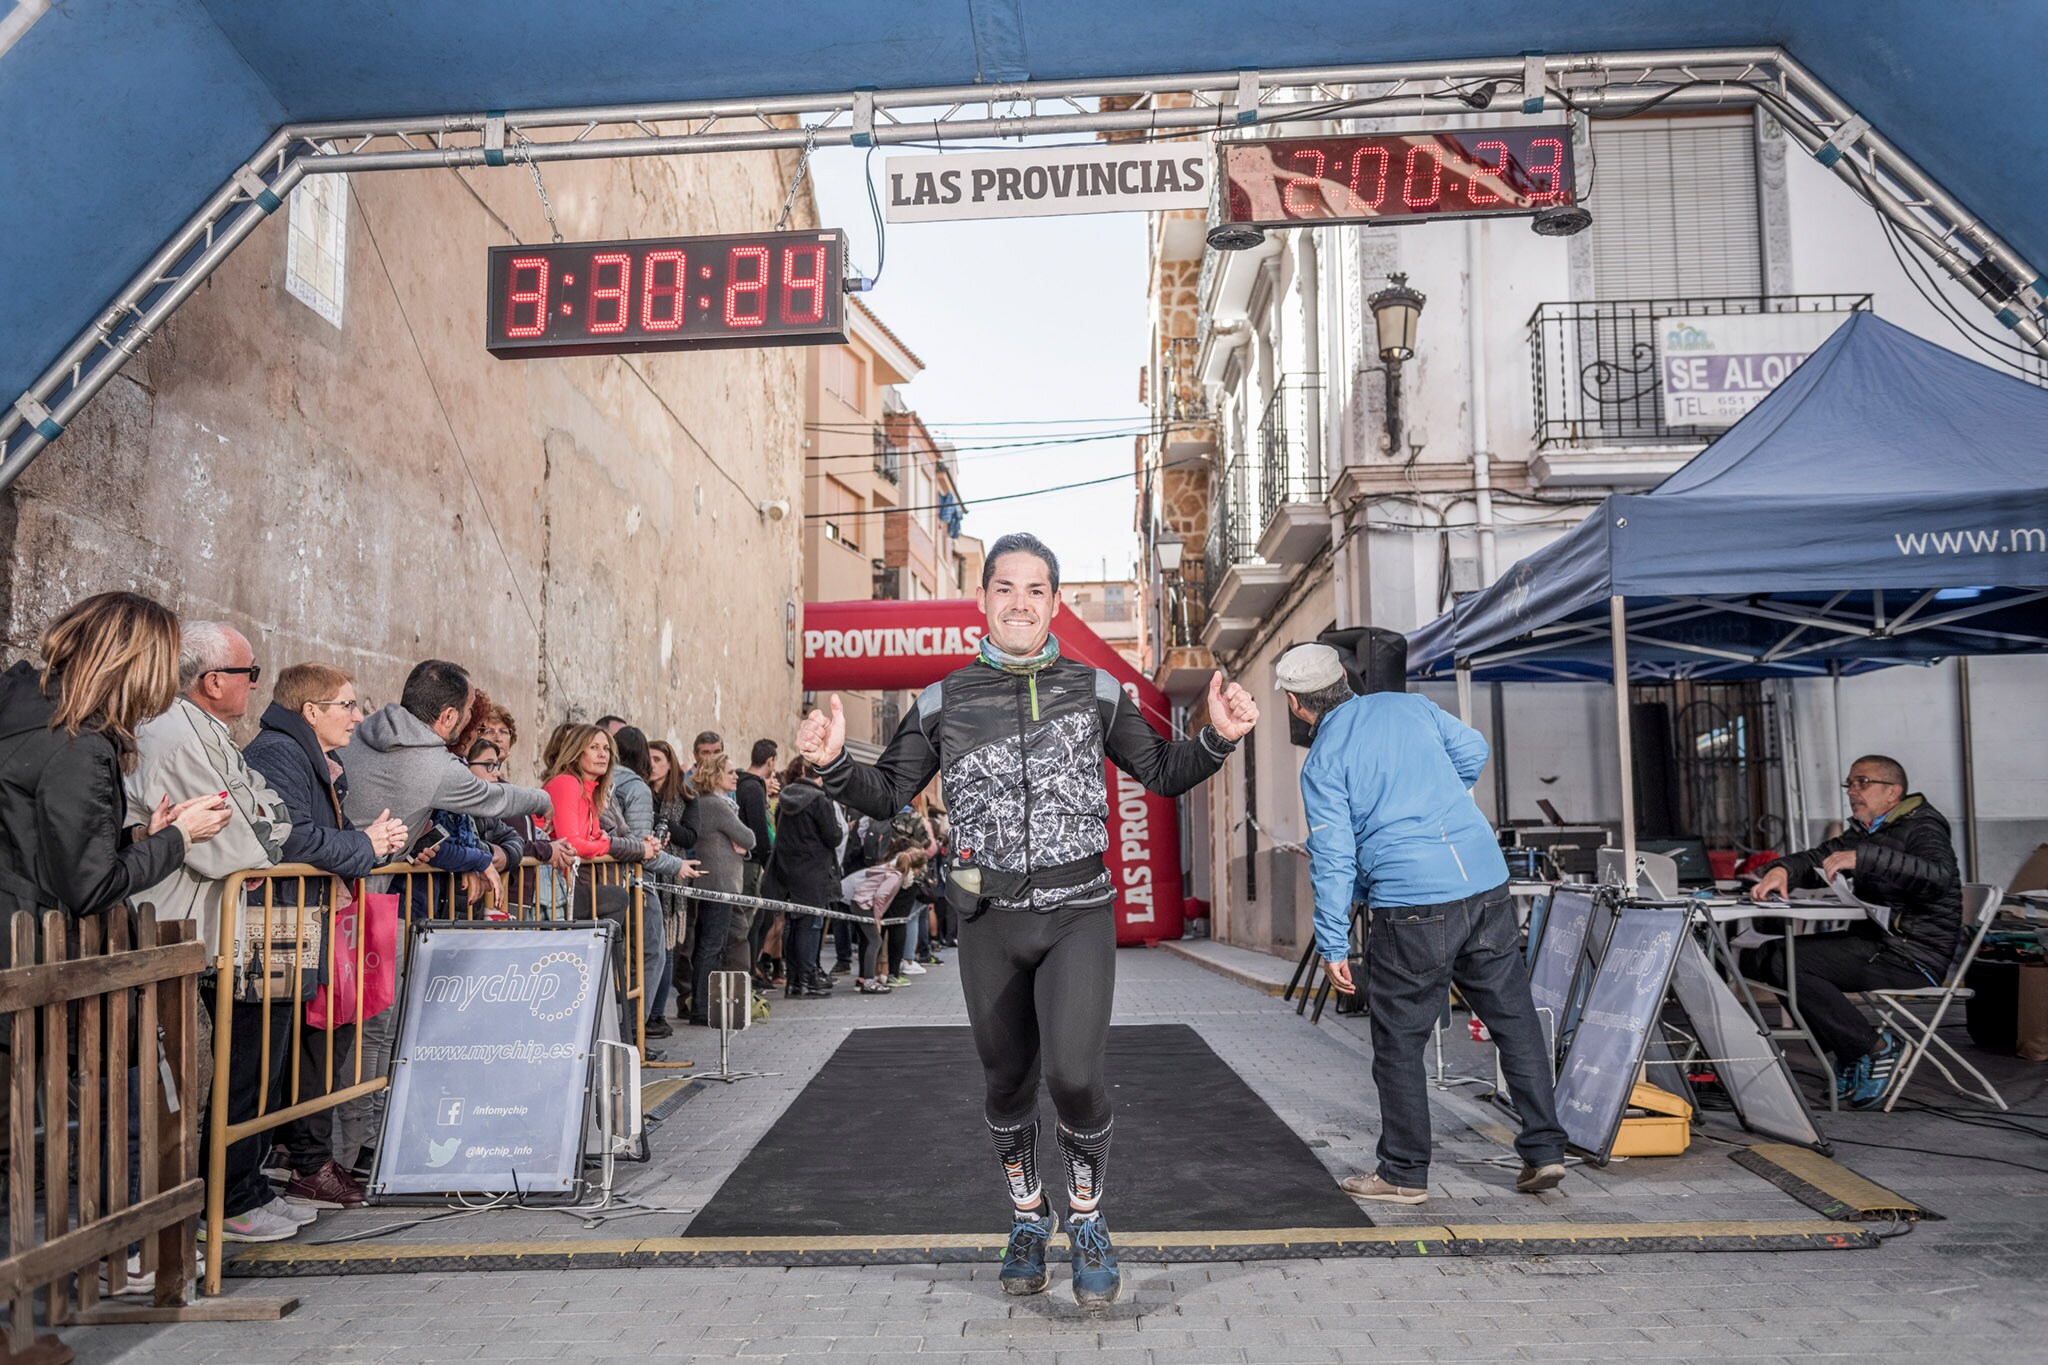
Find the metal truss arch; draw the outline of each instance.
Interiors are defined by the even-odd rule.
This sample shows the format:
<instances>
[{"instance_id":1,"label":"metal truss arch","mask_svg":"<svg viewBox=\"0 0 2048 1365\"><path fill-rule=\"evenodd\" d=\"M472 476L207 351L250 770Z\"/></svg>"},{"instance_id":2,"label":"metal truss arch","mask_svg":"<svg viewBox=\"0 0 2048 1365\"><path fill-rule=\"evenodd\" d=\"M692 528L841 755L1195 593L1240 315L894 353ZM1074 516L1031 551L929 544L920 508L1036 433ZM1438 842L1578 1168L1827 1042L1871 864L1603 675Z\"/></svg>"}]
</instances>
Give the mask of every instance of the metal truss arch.
<instances>
[{"instance_id":1,"label":"metal truss arch","mask_svg":"<svg viewBox=\"0 0 2048 1365\"><path fill-rule=\"evenodd\" d=\"M789 95L767 98L398 117L288 125L272 134L12 404L0 413L0 490L5 490L306 175L820 147L958 143L1031 136L1239 136L1252 127L1356 118L1408 118L1509 110L1554 116L1561 107L1618 117L1640 107L1693 108L1765 104L1795 140L1901 229L1911 246L1967 287L2027 348L2048 359L2048 279L1780 47L1754 48L1534 56Z\"/></svg>"}]
</instances>

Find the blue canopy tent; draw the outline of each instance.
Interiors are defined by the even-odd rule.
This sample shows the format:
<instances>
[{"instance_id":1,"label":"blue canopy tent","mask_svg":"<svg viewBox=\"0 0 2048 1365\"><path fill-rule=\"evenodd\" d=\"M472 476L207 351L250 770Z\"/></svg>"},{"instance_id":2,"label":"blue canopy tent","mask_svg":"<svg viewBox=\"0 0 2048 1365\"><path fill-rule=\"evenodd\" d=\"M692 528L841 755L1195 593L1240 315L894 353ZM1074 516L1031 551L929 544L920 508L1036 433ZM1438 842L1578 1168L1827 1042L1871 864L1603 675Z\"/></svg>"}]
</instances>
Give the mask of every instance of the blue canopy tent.
<instances>
[{"instance_id":1,"label":"blue canopy tent","mask_svg":"<svg viewBox=\"0 0 2048 1365\"><path fill-rule=\"evenodd\" d=\"M2048 651L2048 391L1987 368L1865 313L1857 313L1730 431L1650 493L1611 495L1579 526L1409 637L1411 674L1495 680L1615 680L1813 676L1974 654ZM1625 833L1634 842L1625 687L1616 687Z\"/></svg>"}]
</instances>

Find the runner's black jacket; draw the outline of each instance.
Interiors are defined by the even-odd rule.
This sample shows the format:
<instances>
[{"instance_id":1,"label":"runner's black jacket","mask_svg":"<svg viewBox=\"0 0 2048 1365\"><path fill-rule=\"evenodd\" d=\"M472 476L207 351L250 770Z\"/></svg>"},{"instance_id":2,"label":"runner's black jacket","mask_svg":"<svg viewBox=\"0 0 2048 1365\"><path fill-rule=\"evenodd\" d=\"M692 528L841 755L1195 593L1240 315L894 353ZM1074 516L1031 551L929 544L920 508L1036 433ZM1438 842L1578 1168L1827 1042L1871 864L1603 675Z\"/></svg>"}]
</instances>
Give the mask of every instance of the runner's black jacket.
<instances>
[{"instance_id":1,"label":"runner's black jacket","mask_svg":"<svg viewBox=\"0 0 2048 1365\"><path fill-rule=\"evenodd\" d=\"M819 773L827 792L854 810L888 819L940 772L950 821L949 900L969 916L987 908L1048 910L1058 905L1110 900L1112 886L1101 859L1108 847L1109 806L1104 757L1152 791L1175 797L1214 774L1236 746L1206 726L1196 738L1168 741L1154 730L1111 674L1077 661L1060 658L1027 676L976 661L927 688L874 765L857 764L843 754Z\"/></svg>"}]
</instances>

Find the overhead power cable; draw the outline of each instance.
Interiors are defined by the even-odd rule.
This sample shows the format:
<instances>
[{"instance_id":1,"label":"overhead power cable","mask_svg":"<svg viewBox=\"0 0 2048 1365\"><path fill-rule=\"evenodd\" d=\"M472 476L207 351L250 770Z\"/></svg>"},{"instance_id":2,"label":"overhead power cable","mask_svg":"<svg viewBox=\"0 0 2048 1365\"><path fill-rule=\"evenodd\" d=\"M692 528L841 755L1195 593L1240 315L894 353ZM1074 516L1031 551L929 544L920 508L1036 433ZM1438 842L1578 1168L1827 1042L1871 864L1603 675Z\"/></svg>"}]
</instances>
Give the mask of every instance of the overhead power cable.
<instances>
[{"instance_id":1,"label":"overhead power cable","mask_svg":"<svg viewBox=\"0 0 2048 1365\"><path fill-rule=\"evenodd\" d=\"M1853 180L1843 182L1876 216L1888 247L1910 287L1977 351L2020 372L2022 376L2039 383L2041 377L2018 361L2037 363L2041 358L2031 349L1984 331L1969 321L1941 288L1924 258L1900 250L1903 235L1915 236L1935 253L1949 253L1952 249L1925 230L1899 223L1879 206L1877 189L1871 182L1870 173L1852 158L1847 159ZM1653 98L1621 110L1592 110L1576 104L1564 90L1551 86L1550 91L1568 108L1591 119L1612 120L1637 116L1685 89L1700 85L1735 85L1755 93L1759 103L1784 122L1804 130L1810 136L1825 140L1829 132L1778 92L1757 82L1696 80L1677 84Z\"/></svg>"},{"instance_id":2,"label":"overhead power cable","mask_svg":"<svg viewBox=\"0 0 2048 1365\"><path fill-rule=\"evenodd\" d=\"M972 506L979 507L987 504L1039 496L1137 478L1136 470L1107 477L1006 494L982 496L971 499ZM805 514L805 520L848 520L857 517L942 510L940 503L927 505L881 507L843 512L814 512ZM1165 463L1157 467L1164 469L1208 463L1204 460L1192 459Z\"/></svg>"}]
</instances>

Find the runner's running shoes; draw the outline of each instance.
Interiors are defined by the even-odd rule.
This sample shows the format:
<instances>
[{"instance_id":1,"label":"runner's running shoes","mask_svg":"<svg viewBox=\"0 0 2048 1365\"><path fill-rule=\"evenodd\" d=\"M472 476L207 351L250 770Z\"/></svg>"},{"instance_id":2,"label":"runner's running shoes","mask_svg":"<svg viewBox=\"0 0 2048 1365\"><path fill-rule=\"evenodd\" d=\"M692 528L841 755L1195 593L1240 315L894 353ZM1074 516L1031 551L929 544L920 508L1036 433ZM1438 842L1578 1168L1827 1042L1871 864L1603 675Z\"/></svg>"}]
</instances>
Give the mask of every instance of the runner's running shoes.
<instances>
[{"instance_id":1,"label":"runner's running shoes","mask_svg":"<svg viewBox=\"0 0 2048 1365\"><path fill-rule=\"evenodd\" d=\"M1121 1274L1104 1220L1099 1212L1069 1217L1070 1265L1076 1302L1085 1309L1102 1311L1117 1301L1121 1289Z\"/></svg>"},{"instance_id":2,"label":"runner's running shoes","mask_svg":"<svg viewBox=\"0 0 2048 1365\"><path fill-rule=\"evenodd\" d=\"M1047 1250L1050 1237L1058 1228L1057 1216L1048 1201L1041 1204L1041 1215L1036 1218L1016 1217L1004 1256L999 1281L1005 1294L1026 1295L1043 1292L1048 1286L1050 1276L1047 1264Z\"/></svg>"}]
</instances>

